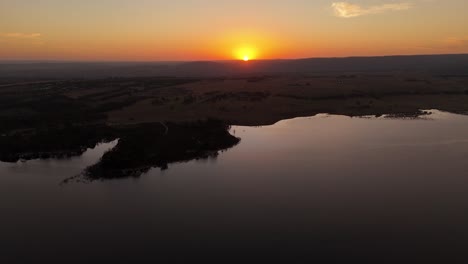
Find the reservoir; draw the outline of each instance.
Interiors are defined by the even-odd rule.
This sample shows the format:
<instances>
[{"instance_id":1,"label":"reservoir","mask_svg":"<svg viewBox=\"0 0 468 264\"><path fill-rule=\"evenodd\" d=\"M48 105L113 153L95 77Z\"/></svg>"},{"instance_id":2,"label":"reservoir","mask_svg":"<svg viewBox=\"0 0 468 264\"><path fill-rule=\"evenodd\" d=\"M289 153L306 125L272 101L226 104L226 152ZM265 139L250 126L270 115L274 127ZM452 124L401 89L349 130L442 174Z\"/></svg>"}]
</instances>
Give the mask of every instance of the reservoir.
<instances>
[{"instance_id":1,"label":"reservoir","mask_svg":"<svg viewBox=\"0 0 468 264\"><path fill-rule=\"evenodd\" d=\"M281 121L271 126L255 127L231 126L230 133L242 139L239 144L210 158L170 164L167 170L153 169L137 178L84 182L71 181L63 185L65 179L78 175L87 167L97 162L103 153L116 145L117 141L97 145L79 157L57 160L52 159L0 164L0 263L8 263L13 261L36 263L59 261L63 263L108 262L156 262L175 263L199 260L216 263L310 263L314 261L321 263L347 262L355 260L383 263L413 263L430 260L442 263L462 263L467 261L468 223L468 116L430 110L430 114L418 118L366 117L349 117L324 114Z\"/></svg>"}]
</instances>

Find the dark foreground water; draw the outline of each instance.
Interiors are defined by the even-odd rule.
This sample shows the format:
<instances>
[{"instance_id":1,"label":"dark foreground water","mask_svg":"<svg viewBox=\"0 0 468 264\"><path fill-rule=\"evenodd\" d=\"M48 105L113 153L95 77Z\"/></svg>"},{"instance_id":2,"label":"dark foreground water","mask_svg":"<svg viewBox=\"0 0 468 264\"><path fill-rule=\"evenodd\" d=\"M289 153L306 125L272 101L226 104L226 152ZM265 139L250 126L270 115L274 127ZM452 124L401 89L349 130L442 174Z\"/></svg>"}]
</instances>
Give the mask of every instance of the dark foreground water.
<instances>
[{"instance_id":1,"label":"dark foreground water","mask_svg":"<svg viewBox=\"0 0 468 264\"><path fill-rule=\"evenodd\" d=\"M153 170L139 178L99 182L59 184L62 180L78 174L86 167L96 162L105 150L111 148L115 143L101 145L79 157L68 160L32 161L14 164L0 163L0 263L91 263L194 263L201 260L207 263L350 263L358 260L362 263L468 263L468 116L435 112L423 120L372 118L354 118L322 115L283 121L268 127L233 127L231 132L243 139L239 145L221 154L215 159L170 165L167 171Z\"/></svg>"}]
</instances>

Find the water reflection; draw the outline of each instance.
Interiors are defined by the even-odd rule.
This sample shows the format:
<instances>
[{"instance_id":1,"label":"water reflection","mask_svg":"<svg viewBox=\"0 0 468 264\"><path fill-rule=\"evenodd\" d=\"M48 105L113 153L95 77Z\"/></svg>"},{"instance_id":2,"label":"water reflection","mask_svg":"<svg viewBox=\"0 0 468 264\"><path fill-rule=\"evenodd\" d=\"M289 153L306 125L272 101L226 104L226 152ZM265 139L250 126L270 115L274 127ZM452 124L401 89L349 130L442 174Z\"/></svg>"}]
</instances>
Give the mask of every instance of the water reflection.
<instances>
[{"instance_id":1,"label":"water reflection","mask_svg":"<svg viewBox=\"0 0 468 264\"><path fill-rule=\"evenodd\" d=\"M7 260L20 257L50 260L72 259L78 262L100 261L131 262L192 262L198 260L221 263L267 262L294 263L346 263L358 260L362 263L466 263L465 247L468 243L468 178L468 117L434 111L426 120L403 120L379 118L366 119L337 116L302 118L282 121L270 127L231 127L242 140L239 145L219 155L215 163L194 161L173 164L169 170L152 169L138 179L128 178L87 184L71 184L61 187L57 186L57 179L64 179L67 170L73 173L86 168L92 161L80 163L73 159L59 170L48 161L41 166L13 170L25 164L0 164L1 247Z\"/></svg>"},{"instance_id":2,"label":"water reflection","mask_svg":"<svg viewBox=\"0 0 468 264\"><path fill-rule=\"evenodd\" d=\"M55 184L67 178L81 174L83 169L96 163L102 157L104 153L114 148L118 144L118 139L107 143L99 143L93 148L89 148L81 155L72 157L56 159L57 158L26 160L18 161L15 163L6 163L0 162L0 170L5 177L12 175L24 175L27 177L33 177L38 180L48 181L49 177L54 175ZM44 176L44 180L40 178Z\"/></svg>"}]
</instances>

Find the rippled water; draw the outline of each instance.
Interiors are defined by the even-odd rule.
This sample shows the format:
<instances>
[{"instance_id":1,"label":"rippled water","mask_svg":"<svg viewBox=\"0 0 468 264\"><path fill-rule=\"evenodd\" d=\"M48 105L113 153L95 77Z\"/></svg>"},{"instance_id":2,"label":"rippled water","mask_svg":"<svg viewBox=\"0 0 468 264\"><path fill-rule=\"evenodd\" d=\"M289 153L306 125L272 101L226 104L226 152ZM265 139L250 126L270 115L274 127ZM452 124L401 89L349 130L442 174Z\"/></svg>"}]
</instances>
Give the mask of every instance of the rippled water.
<instances>
[{"instance_id":1,"label":"rippled water","mask_svg":"<svg viewBox=\"0 0 468 264\"><path fill-rule=\"evenodd\" d=\"M56 260L64 263L94 261L135 263L144 260L175 262L202 260L220 263L300 263L318 260L322 263L357 260L378 263L411 263L428 260L444 263L467 263L468 223L468 117L435 111L422 119L355 118L325 115L287 120L265 127L233 127L231 132L243 139L239 145L212 159L170 165L167 171L153 170L140 178L60 185L60 181L78 174L86 167L96 162L105 150L111 148L116 142L101 145L79 157L67 160L32 161L15 164L0 163L0 262L7 263L26 261L36 262Z\"/></svg>"}]
</instances>

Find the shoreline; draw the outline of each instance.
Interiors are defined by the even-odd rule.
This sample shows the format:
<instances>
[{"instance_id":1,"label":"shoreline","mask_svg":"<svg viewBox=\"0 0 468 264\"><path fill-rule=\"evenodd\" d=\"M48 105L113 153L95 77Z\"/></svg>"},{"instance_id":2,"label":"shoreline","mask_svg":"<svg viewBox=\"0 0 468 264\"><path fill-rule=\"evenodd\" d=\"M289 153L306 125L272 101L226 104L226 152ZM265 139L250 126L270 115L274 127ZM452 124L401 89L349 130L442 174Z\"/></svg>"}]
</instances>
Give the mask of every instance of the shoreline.
<instances>
[{"instance_id":1,"label":"shoreline","mask_svg":"<svg viewBox=\"0 0 468 264\"><path fill-rule=\"evenodd\" d=\"M209 157L224 149L232 148L241 140L229 133L229 126L264 126L271 125L286 119L314 116L323 113L353 117L380 116L417 118L428 114L424 109L436 109L451 113L468 114L468 78L454 77L441 77L426 75L394 75L373 76L363 75L301 76L261 76L242 78L202 78L194 79L169 77L165 78L141 78L74 80L51 83L31 83L8 87L0 87L0 161L15 162L21 159L76 156L97 143L120 138L117 146L102 157L100 162L90 168L86 176L90 179L103 179L140 176L147 168L156 167L166 169L169 164L180 161Z\"/></svg>"}]
</instances>

